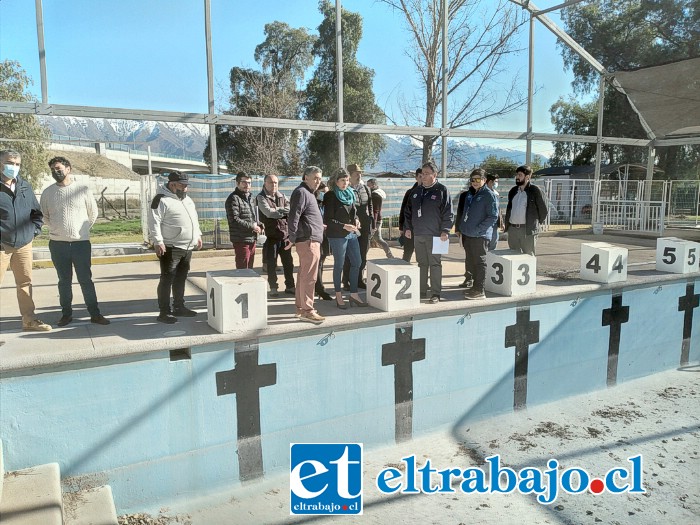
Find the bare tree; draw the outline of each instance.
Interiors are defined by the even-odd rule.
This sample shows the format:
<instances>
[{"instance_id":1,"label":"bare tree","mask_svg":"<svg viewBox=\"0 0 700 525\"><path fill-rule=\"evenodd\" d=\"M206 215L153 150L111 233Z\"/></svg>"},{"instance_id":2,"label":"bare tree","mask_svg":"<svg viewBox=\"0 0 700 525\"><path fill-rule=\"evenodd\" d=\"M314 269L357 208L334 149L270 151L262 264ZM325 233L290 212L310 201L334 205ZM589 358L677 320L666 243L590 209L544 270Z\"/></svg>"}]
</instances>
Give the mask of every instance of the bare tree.
<instances>
[{"instance_id":1,"label":"bare tree","mask_svg":"<svg viewBox=\"0 0 700 525\"><path fill-rule=\"evenodd\" d=\"M472 125L494 116L504 115L524 105L526 98L519 87L518 75L511 71L511 76L506 79L506 58L521 51L517 46L513 37L526 21L524 14L509 1L450 0L448 7L448 68L447 72L449 104L448 127L455 128ZM441 116L441 103L443 92L442 39L442 0L380 0L403 14L413 42L408 55L414 63L425 91L423 100L402 101L400 106L403 122L408 125L419 123L427 127L440 127L436 120ZM434 136L414 137L422 143L422 157L425 162L432 156L433 147L438 138Z\"/></svg>"}]
</instances>

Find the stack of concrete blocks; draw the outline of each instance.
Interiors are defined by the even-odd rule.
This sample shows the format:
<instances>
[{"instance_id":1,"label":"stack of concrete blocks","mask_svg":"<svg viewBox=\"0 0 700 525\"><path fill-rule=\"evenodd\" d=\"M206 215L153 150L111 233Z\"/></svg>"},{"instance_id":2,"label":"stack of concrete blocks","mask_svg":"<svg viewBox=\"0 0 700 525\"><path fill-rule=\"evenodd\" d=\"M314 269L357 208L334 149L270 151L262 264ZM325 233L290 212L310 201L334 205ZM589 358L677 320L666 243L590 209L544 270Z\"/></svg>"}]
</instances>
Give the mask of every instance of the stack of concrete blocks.
<instances>
[{"instance_id":1,"label":"stack of concrete blocks","mask_svg":"<svg viewBox=\"0 0 700 525\"><path fill-rule=\"evenodd\" d=\"M0 522L4 525L119 525L111 490L107 485L72 493L62 493L59 466L56 462L5 473L2 441L0 441Z\"/></svg>"}]
</instances>

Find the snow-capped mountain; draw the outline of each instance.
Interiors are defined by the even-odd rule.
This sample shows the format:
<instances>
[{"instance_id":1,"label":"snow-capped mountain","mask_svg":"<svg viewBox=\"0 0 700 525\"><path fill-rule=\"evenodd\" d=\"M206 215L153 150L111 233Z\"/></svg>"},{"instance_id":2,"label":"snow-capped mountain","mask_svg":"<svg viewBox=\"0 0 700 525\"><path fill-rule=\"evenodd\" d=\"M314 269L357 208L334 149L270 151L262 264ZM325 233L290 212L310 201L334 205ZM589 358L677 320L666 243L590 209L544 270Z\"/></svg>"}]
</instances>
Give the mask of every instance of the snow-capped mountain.
<instances>
[{"instance_id":1,"label":"snow-capped mountain","mask_svg":"<svg viewBox=\"0 0 700 525\"><path fill-rule=\"evenodd\" d=\"M93 142L120 142L131 148L139 150L146 150L149 145L153 153L169 154L181 156L201 158L208 140L209 132L208 126L197 124L144 121L138 121L115 119L102 119L75 117L43 117L42 121L50 130L55 140L64 140L68 137Z\"/></svg>"}]
</instances>

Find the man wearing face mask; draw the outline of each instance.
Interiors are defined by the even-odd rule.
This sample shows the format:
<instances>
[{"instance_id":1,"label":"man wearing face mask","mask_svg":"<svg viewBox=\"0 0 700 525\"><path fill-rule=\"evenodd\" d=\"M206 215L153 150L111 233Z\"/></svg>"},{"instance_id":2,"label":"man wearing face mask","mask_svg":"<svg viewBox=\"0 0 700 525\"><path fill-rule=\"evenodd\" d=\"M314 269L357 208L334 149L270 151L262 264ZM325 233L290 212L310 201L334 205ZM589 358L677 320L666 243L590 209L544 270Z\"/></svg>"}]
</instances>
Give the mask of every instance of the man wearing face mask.
<instances>
[{"instance_id":1,"label":"man wearing face mask","mask_svg":"<svg viewBox=\"0 0 700 525\"><path fill-rule=\"evenodd\" d=\"M48 162L55 184L46 188L41 197L41 206L44 213L44 221L49 229L49 248L54 266L58 275L58 287L62 316L56 325L63 327L72 322L72 281L74 268L91 321L93 324L107 325L111 322L100 313L94 284L92 280L90 230L98 215L96 201L90 189L85 185L74 181L71 174L72 170L70 161L63 157L55 157Z\"/></svg>"},{"instance_id":2,"label":"man wearing face mask","mask_svg":"<svg viewBox=\"0 0 700 525\"><path fill-rule=\"evenodd\" d=\"M500 193L496 190L499 186L499 174L486 174L486 186L493 192L496 197L499 209L498 212L498 221L496 225L493 229L493 235L489 245L489 251L496 249L499 237L499 231L502 231L504 222L502 212L500 208Z\"/></svg>"},{"instance_id":3,"label":"man wearing face mask","mask_svg":"<svg viewBox=\"0 0 700 525\"><path fill-rule=\"evenodd\" d=\"M32 297L32 245L34 237L40 233L43 222L43 214L30 184L19 176L22 156L15 150L1 150L0 155L1 182L0 187L0 284L3 280L6 271L9 265L14 273L19 308L22 318L22 327L24 331L51 331L51 326L38 319L35 314L35 307Z\"/></svg>"},{"instance_id":4,"label":"man wearing face mask","mask_svg":"<svg viewBox=\"0 0 700 525\"><path fill-rule=\"evenodd\" d=\"M152 202L149 217L149 234L160 262L161 275L157 291L158 297L159 314L157 321L167 324L177 323L177 317L194 317L198 313L185 307L184 294L186 281L190 267L192 251L202 247L201 231L194 203L187 193L189 183L188 174L173 170L168 177L168 181L154 198ZM173 298L173 308L170 307L171 290Z\"/></svg>"},{"instance_id":5,"label":"man wearing face mask","mask_svg":"<svg viewBox=\"0 0 700 525\"><path fill-rule=\"evenodd\" d=\"M505 229L508 233L508 244L510 249L526 254L536 255L536 242L539 224L543 223L547 216L548 210L541 190L530 182L532 170L529 166L524 165L517 168L515 177L516 185L509 192L504 224Z\"/></svg>"}]
</instances>

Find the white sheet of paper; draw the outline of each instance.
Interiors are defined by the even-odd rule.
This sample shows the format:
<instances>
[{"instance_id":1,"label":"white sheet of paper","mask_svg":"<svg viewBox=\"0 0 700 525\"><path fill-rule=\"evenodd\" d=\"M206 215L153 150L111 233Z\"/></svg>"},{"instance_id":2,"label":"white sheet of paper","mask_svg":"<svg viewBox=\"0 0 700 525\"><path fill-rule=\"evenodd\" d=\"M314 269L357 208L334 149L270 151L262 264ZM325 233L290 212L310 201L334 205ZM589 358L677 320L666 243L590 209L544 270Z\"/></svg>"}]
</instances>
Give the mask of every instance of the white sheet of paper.
<instances>
[{"instance_id":1,"label":"white sheet of paper","mask_svg":"<svg viewBox=\"0 0 700 525\"><path fill-rule=\"evenodd\" d=\"M449 254L449 238L443 242L438 235L437 237L433 237L433 241L432 254Z\"/></svg>"}]
</instances>

